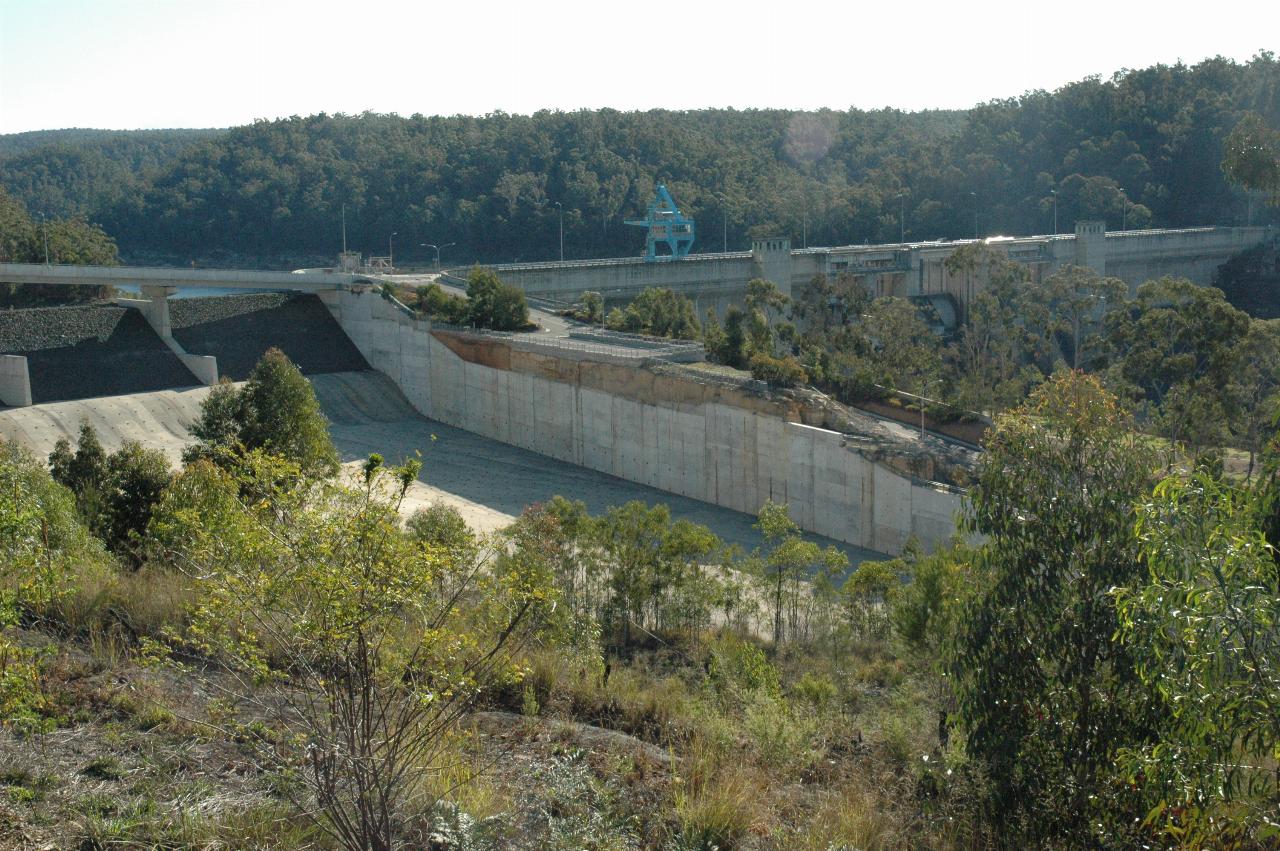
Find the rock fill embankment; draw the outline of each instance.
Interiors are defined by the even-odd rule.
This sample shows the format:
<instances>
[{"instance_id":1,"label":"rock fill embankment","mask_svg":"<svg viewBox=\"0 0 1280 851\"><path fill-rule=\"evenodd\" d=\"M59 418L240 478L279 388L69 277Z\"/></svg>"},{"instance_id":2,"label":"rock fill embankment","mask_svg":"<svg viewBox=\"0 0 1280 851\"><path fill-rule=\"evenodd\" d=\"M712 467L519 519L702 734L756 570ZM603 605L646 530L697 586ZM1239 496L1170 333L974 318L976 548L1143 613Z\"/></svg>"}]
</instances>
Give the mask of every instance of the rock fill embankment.
<instances>
[{"instance_id":1,"label":"rock fill embankment","mask_svg":"<svg viewBox=\"0 0 1280 851\"><path fill-rule=\"evenodd\" d=\"M273 347L281 349L306 375L368 370L368 364L317 296L297 293L254 293L248 294L170 300L170 315L174 339L190 354L215 356L219 374L237 380L245 380L265 351Z\"/></svg>"},{"instance_id":2,"label":"rock fill embankment","mask_svg":"<svg viewBox=\"0 0 1280 851\"><path fill-rule=\"evenodd\" d=\"M0 353L27 357L33 404L188 387L200 383L152 329L138 310L112 305L83 305L6 311L0 312Z\"/></svg>"}]
</instances>

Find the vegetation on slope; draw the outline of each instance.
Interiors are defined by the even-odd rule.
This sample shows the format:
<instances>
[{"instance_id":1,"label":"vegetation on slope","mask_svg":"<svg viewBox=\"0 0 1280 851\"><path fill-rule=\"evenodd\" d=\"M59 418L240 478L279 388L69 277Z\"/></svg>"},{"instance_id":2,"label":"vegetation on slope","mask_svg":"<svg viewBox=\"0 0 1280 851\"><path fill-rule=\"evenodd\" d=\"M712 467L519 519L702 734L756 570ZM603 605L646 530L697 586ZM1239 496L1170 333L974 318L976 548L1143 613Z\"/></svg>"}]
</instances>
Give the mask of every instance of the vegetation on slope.
<instances>
[{"instance_id":1,"label":"vegetation on slope","mask_svg":"<svg viewBox=\"0 0 1280 851\"><path fill-rule=\"evenodd\" d=\"M700 224L698 250L743 249L752 231L792 237L793 244L839 244L935 238L1049 232L1055 207L1064 230L1081 218L1105 218L1111 228L1243 223L1250 204L1221 171L1226 136L1252 112L1263 127L1280 125L1280 63L1265 51L1243 65L1225 59L1124 71L957 112L725 110L625 113L612 110L484 116L319 115L253 123L181 148L130 154L147 164L136 179L117 173L113 154L86 147L51 147L0 160L0 182L33 208L86 214L114 234L126 250L182 254L227 250L263 256L295 254L332 255L338 245L344 204L349 243L376 254L395 231L397 257L429 259L421 243L456 244L451 256L470 262L552 259L562 211L568 257L637 255L643 238L621 220L641 215L660 181Z\"/></svg>"},{"instance_id":2,"label":"vegetation on slope","mask_svg":"<svg viewBox=\"0 0 1280 851\"><path fill-rule=\"evenodd\" d=\"M21 843L52 836L89 848L132 843L163 847L434 848L990 848L1269 847L1280 827L1275 823L1280 593L1274 546L1280 444L1270 443L1264 473L1253 486L1232 485L1209 469L1166 471L1097 378L1060 372L998 424L967 506L965 528L982 539L849 569L842 555L804 541L780 504L761 507L762 547L749 555L725 549L708 530L636 502L595 517L561 497L532 507L495 539L476 537L452 510L436 505L402 523L396 508L420 464L389 469L373 455L346 486L262 448L233 447L214 464L196 457L157 493L85 484L103 460L86 435L76 455L55 452L54 472L80 490L73 495L22 450L0 446L0 544L2 550L0 839ZM142 565L114 562L84 522L112 501L148 503ZM316 413L291 401L275 423ZM205 419L240 416L215 398Z\"/></svg>"}]
</instances>

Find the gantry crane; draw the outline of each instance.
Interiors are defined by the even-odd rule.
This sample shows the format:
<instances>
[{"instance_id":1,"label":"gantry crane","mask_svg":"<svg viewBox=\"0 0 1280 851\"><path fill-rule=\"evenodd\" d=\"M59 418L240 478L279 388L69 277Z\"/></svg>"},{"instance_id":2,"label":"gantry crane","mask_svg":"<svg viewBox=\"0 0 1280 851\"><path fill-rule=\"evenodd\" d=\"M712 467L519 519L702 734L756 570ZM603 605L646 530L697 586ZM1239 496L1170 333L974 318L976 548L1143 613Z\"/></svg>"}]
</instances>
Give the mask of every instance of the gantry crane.
<instances>
[{"instance_id":1,"label":"gantry crane","mask_svg":"<svg viewBox=\"0 0 1280 851\"><path fill-rule=\"evenodd\" d=\"M672 261L685 257L691 250L695 235L694 220L681 214L665 185L658 184L656 198L648 206L646 220L625 220L627 225L641 226L648 228L645 260L649 262ZM665 252L659 253L661 246L666 246Z\"/></svg>"}]
</instances>

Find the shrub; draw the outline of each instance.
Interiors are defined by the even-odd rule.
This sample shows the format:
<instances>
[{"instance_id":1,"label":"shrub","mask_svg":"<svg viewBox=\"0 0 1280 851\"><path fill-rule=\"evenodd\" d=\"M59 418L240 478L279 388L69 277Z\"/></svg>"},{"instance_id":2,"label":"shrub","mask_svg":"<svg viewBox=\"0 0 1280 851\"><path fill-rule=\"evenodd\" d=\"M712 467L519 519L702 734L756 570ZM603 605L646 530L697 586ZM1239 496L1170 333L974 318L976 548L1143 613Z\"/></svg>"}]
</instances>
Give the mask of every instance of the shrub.
<instances>
[{"instance_id":1,"label":"shrub","mask_svg":"<svg viewBox=\"0 0 1280 851\"><path fill-rule=\"evenodd\" d=\"M201 405L201 417L191 431L199 442L183 453L185 463L204 457L222 464L230 452L259 449L284 457L297 464L305 476L331 476L338 471L339 456L330 438L327 423L310 383L282 351L272 348L265 353L241 389L224 382L214 389Z\"/></svg>"},{"instance_id":2,"label":"shrub","mask_svg":"<svg viewBox=\"0 0 1280 851\"><path fill-rule=\"evenodd\" d=\"M530 638L557 602L542 564L509 558L489 569L453 568L436 548L422 546L401 531L398 510L421 465L415 460L388 473L371 457L360 489L298 481L287 463L255 450L230 472L200 464L169 498L199 483L204 489L199 513L171 498L156 511L156 537L168 544L170 561L189 567L197 595L183 646L211 657L235 674L236 693L256 711L298 731L298 738L259 749L259 756L271 767L294 770L300 785L284 790L346 848L395 848L404 836L403 812L419 774L437 770L450 733L481 692L495 682L520 676L511 651ZM270 683L288 683L285 689L260 689ZM242 489L256 494L253 500L241 500Z\"/></svg>"},{"instance_id":3,"label":"shrub","mask_svg":"<svg viewBox=\"0 0 1280 851\"><path fill-rule=\"evenodd\" d=\"M728 636L714 642L707 672L708 682L716 693L724 698L731 698L742 701L757 693L762 693L771 697L781 696L781 685L779 672L768 660L763 651L754 645L734 636Z\"/></svg>"},{"instance_id":4,"label":"shrub","mask_svg":"<svg viewBox=\"0 0 1280 851\"><path fill-rule=\"evenodd\" d=\"M432 319L458 325L465 324L469 318L469 304L467 298L447 292L435 282L417 288L416 293L418 300L417 305L418 311Z\"/></svg>"},{"instance_id":5,"label":"shrub","mask_svg":"<svg viewBox=\"0 0 1280 851\"><path fill-rule=\"evenodd\" d=\"M778 358L762 353L757 353L750 358L749 367L753 377L766 382L772 387L791 387L808 382L808 376L803 367L792 355Z\"/></svg>"},{"instance_id":6,"label":"shrub","mask_svg":"<svg viewBox=\"0 0 1280 851\"><path fill-rule=\"evenodd\" d=\"M468 276L467 294L469 306L468 320L476 327L502 331L512 331L521 330L529 326L528 308L523 290L503 282L491 268L475 266Z\"/></svg>"}]
</instances>

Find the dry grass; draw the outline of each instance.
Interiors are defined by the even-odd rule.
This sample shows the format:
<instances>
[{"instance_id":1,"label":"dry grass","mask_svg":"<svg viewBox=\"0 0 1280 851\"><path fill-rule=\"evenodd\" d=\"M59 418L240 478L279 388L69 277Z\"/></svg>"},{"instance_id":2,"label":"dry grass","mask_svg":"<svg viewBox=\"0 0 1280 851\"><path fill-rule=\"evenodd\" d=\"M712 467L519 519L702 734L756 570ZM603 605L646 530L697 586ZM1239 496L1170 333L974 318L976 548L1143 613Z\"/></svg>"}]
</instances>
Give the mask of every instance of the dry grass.
<instances>
[{"instance_id":1,"label":"dry grass","mask_svg":"<svg viewBox=\"0 0 1280 851\"><path fill-rule=\"evenodd\" d=\"M700 741L692 745L685 758L686 769L673 781L675 809L686 844L692 848L733 849L747 836L768 836L775 827L768 801L772 784L765 771L747 761L727 759L718 746Z\"/></svg>"}]
</instances>

